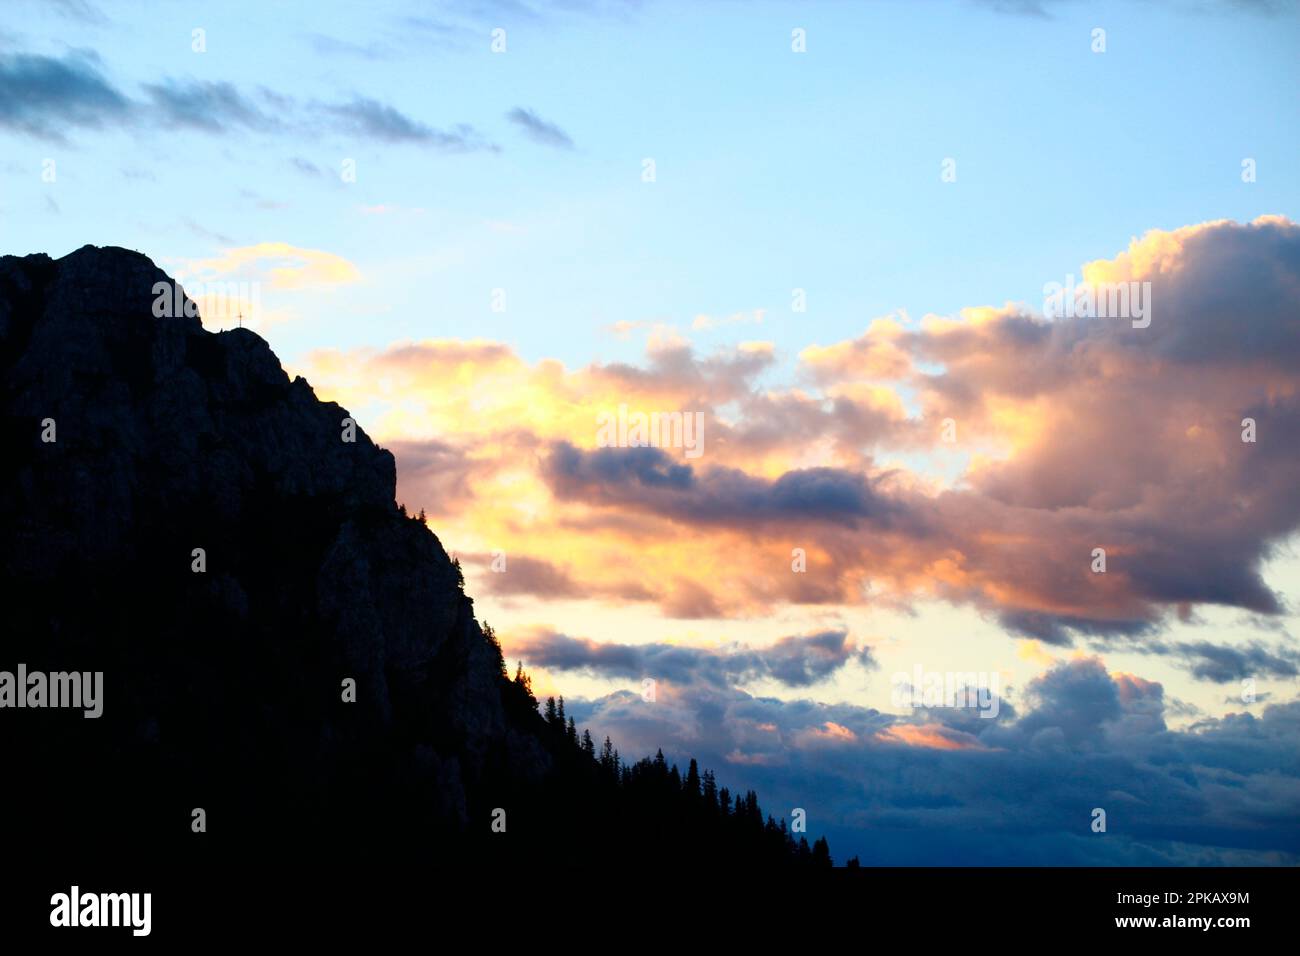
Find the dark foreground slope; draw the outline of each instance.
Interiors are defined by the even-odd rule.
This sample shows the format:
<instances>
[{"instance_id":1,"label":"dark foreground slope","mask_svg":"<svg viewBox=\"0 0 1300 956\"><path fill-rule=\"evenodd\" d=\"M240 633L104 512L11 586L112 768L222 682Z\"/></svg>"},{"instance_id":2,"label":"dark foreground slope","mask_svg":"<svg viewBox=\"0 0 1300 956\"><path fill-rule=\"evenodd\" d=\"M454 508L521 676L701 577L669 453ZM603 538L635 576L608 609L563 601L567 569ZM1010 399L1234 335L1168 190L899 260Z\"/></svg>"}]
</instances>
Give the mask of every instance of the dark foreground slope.
<instances>
[{"instance_id":1,"label":"dark foreground slope","mask_svg":"<svg viewBox=\"0 0 1300 956\"><path fill-rule=\"evenodd\" d=\"M133 853L206 852L410 853L423 858L525 858L556 849L573 863L603 858L643 867L685 851L736 861L812 862L747 799L726 806L651 760L623 772L587 755L563 728L542 719L525 685L506 678L498 645L478 625L458 572L434 534L395 505L395 460L357 428L354 441L344 441L346 409L317 400L306 380L289 380L266 342L248 330L207 333L197 317L154 317L157 283L170 282L146 257L120 249L87 247L59 260L38 256L0 258L0 402L5 448L0 473L0 549L5 621L0 641L0 672L103 672L103 715L89 720L77 710L0 708L1 810L11 842L74 855L129 848ZM206 813L206 833L192 832L195 808ZM356 680L356 702L342 700L346 679ZM496 810L504 810L505 833L492 830Z\"/></svg>"}]
</instances>

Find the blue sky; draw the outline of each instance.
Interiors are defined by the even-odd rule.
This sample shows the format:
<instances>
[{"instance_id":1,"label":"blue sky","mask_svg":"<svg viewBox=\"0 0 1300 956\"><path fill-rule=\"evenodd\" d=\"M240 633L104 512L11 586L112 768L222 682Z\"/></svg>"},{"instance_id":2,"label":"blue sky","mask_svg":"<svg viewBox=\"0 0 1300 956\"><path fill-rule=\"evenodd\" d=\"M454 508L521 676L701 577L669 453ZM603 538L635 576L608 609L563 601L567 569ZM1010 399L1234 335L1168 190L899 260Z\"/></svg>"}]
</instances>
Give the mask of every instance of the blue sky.
<instances>
[{"instance_id":1,"label":"blue sky","mask_svg":"<svg viewBox=\"0 0 1300 956\"><path fill-rule=\"evenodd\" d=\"M309 348L423 337L480 335L512 342L528 359L634 358L640 345L600 331L615 320L690 324L694 317L766 310L763 333L784 352L853 335L871 318L904 309L913 318L982 303L1039 300L1041 288L1145 231L1220 217L1240 219L1297 207L1297 20L1182 4L1045 4L1046 16L1002 13L991 4L574 4L569 12L527 13L511 4L318 6L309 17L290 16L272 4L232 3L208 6L117 4L103 21L74 15L78 4L21 5L3 34L9 49L60 57L77 48L97 51L103 76L128 98L163 80L229 83L275 119L259 88L306 103L369 97L435 129L468 123L500 150L460 153L332 131L250 131L215 110L216 133L183 128L70 129L58 147L5 135L2 204L9 252L66 251L83 242L121 244L167 260L209 257L218 247L276 241L334 252L357 264L366 281L312 308L312 324L278 329L271 341L290 360ZM562 150L531 141L505 115L521 106L565 131L575 145ZM345 157L357 161L357 181L345 186L337 174ZM790 313L793 288L807 289L809 313ZM57 184L37 178L47 156L59 162ZM1257 159L1258 182L1241 183L1240 161ZM807 54L790 52L794 27L807 30ZM491 29L506 29L507 52L491 53ZM940 182L940 162L956 159L957 182ZM488 309L495 288L508 293L505 314ZM1106 53L1090 52L1096 26L1106 29ZM206 30L206 53L192 52L191 30ZM640 181L645 157L656 160L657 182ZM293 160L312 162L321 174L304 174Z\"/></svg>"}]
</instances>

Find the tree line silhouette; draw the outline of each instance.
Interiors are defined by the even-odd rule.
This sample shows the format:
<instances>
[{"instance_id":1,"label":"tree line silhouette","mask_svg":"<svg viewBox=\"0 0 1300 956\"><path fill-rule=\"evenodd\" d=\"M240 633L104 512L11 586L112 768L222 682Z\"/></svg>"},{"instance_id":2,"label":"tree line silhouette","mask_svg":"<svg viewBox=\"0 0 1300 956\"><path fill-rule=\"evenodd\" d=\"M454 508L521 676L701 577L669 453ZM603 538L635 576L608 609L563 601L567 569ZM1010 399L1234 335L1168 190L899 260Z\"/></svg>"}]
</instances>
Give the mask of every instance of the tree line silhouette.
<instances>
[{"instance_id":1,"label":"tree line silhouette","mask_svg":"<svg viewBox=\"0 0 1300 956\"><path fill-rule=\"evenodd\" d=\"M506 810L507 835L519 832L526 843L543 852L553 851L559 859L585 864L602 860L635 866L640 856L647 868L659 868L690 857L726 864L828 868L833 865L827 840L793 832L786 819L763 813L755 791L733 792L691 758L684 773L659 750L653 755L628 763L607 736L601 745L566 712L563 697L548 697L543 706L533 692L530 678L519 662L511 679L501 657L503 704L516 722L536 725L537 736L544 741L555 766L543 784L511 795L520 798ZM486 847L504 854L506 840L488 840ZM500 654L499 643L490 626L483 624L484 633ZM506 781L491 789L499 796L510 791L510 783ZM497 806L476 808L478 813L488 813Z\"/></svg>"}]
</instances>

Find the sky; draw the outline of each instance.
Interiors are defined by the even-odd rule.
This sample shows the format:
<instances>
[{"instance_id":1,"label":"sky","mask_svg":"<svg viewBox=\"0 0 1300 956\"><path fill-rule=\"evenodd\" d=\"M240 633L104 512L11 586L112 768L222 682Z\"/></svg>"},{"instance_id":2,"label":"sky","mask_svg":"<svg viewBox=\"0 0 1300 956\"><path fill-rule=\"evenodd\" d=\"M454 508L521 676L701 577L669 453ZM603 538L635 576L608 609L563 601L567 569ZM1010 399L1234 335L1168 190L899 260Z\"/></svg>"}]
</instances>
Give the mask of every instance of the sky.
<instances>
[{"instance_id":1,"label":"sky","mask_svg":"<svg viewBox=\"0 0 1300 956\"><path fill-rule=\"evenodd\" d=\"M1300 863L1300 551L1300 122L1300 10L1284 2L597 3L472 2L281 5L9 0L0 33L0 253L63 255L87 243L139 249L186 285L213 331L242 322L398 458L398 495L463 563L476 608L544 694L563 694L572 715L630 755L696 756L732 789L753 787L778 818L800 807L836 857L883 863ZM599 426L621 408L702 422L696 447L634 447ZM1049 315L1049 283L1145 290L1147 316ZM981 678L989 694L960 705L901 692L936 675Z\"/></svg>"}]
</instances>

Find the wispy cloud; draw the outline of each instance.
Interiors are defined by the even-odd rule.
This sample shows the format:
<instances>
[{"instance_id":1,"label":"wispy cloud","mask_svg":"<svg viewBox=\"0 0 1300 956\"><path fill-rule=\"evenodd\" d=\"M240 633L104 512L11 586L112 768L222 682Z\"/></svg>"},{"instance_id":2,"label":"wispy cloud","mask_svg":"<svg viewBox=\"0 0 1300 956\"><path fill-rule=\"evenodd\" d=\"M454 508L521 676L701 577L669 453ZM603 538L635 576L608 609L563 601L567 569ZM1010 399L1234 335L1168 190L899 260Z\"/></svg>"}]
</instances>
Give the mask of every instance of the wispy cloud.
<instances>
[{"instance_id":1,"label":"wispy cloud","mask_svg":"<svg viewBox=\"0 0 1300 956\"><path fill-rule=\"evenodd\" d=\"M518 107L506 114L509 121L522 129L527 137L540 144L562 149L574 149L574 143L571 137L557 125L543 119L530 109Z\"/></svg>"},{"instance_id":2,"label":"wispy cloud","mask_svg":"<svg viewBox=\"0 0 1300 956\"><path fill-rule=\"evenodd\" d=\"M317 177L322 176L322 171L319 166L309 160L296 156L289 160L290 164L300 172L310 176Z\"/></svg>"},{"instance_id":3,"label":"wispy cloud","mask_svg":"<svg viewBox=\"0 0 1300 956\"><path fill-rule=\"evenodd\" d=\"M268 134L283 132L361 136L395 144L408 144L447 152L498 151L498 147L468 123L439 129L408 115L389 104L359 95L343 103L304 103L261 86L251 93L228 82L170 78L142 85L140 99L131 98L105 76L99 57L91 51L73 51L60 58L22 53L0 55L0 126L52 141L64 142L70 129L98 129L111 124L129 124L138 129L189 130L219 136L238 131ZM301 172L315 173L316 165L296 157L293 161Z\"/></svg>"},{"instance_id":4,"label":"wispy cloud","mask_svg":"<svg viewBox=\"0 0 1300 956\"><path fill-rule=\"evenodd\" d=\"M279 121L261 110L230 83L168 80L156 84L146 84L144 89L150 100L149 113L152 119L167 127L196 129L211 133L220 133L237 126L257 131L271 130L279 127Z\"/></svg>"},{"instance_id":5,"label":"wispy cloud","mask_svg":"<svg viewBox=\"0 0 1300 956\"><path fill-rule=\"evenodd\" d=\"M110 21L100 8L86 0L49 0L49 5L64 17L95 26L106 26Z\"/></svg>"},{"instance_id":6,"label":"wispy cloud","mask_svg":"<svg viewBox=\"0 0 1300 956\"><path fill-rule=\"evenodd\" d=\"M102 73L99 58L91 51L73 51L61 58L24 54L0 54L0 125L36 136L62 142L68 127L98 128L129 116L133 108L131 101L119 92Z\"/></svg>"},{"instance_id":7,"label":"wispy cloud","mask_svg":"<svg viewBox=\"0 0 1300 956\"><path fill-rule=\"evenodd\" d=\"M466 152L482 150L497 151L498 147L488 141L469 124L460 124L445 130L437 129L412 119L391 106L365 97L355 97L349 103L323 106L324 112L338 121L338 126L341 130L393 143L408 143L429 146L449 152Z\"/></svg>"},{"instance_id":8,"label":"wispy cloud","mask_svg":"<svg viewBox=\"0 0 1300 956\"><path fill-rule=\"evenodd\" d=\"M283 242L264 242L255 245L224 250L220 256L190 262L187 272L201 278L219 278L229 276L265 280L269 289L280 290L317 289L356 282L362 276L354 264L337 254L321 250L297 247Z\"/></svg>"}]
</instances>

